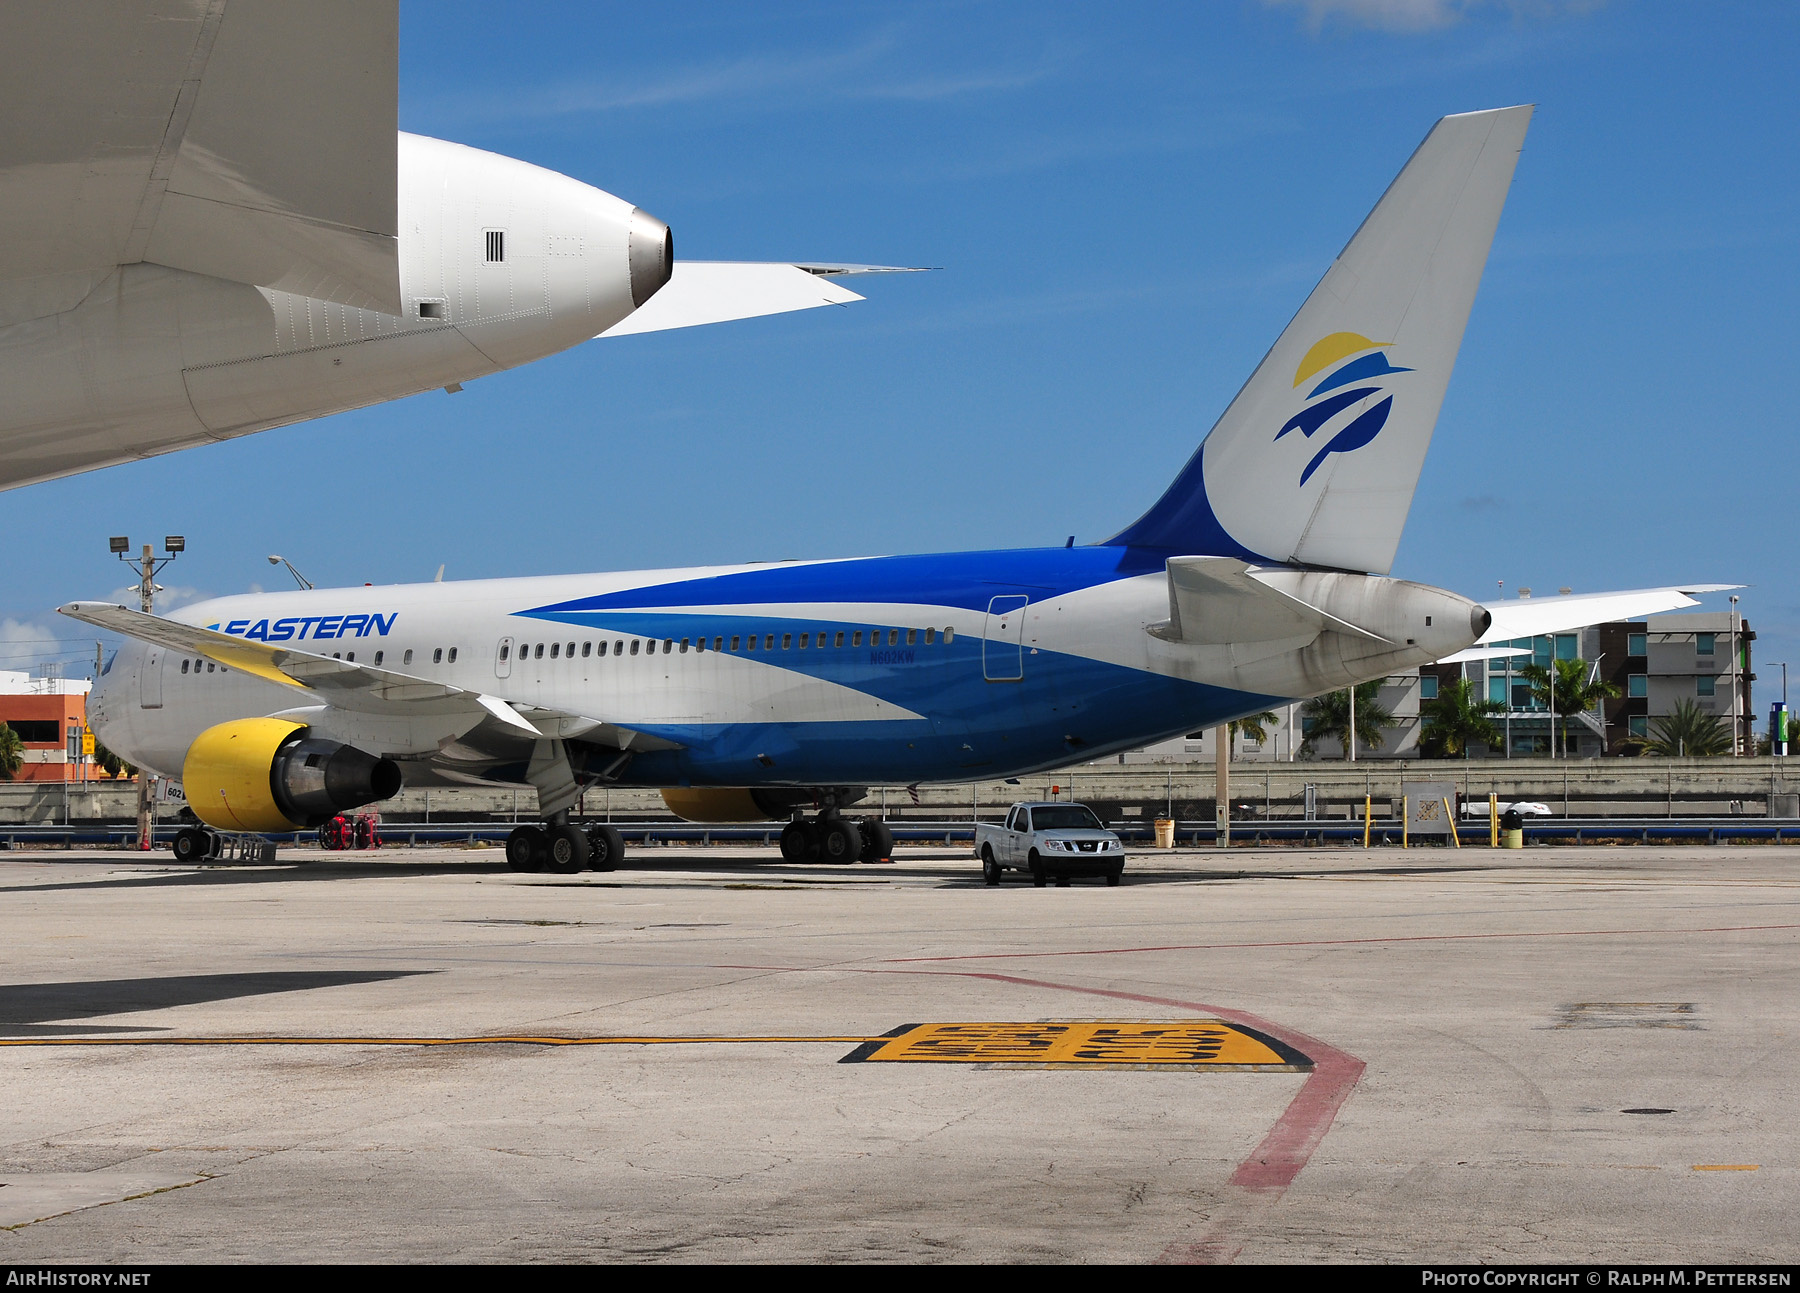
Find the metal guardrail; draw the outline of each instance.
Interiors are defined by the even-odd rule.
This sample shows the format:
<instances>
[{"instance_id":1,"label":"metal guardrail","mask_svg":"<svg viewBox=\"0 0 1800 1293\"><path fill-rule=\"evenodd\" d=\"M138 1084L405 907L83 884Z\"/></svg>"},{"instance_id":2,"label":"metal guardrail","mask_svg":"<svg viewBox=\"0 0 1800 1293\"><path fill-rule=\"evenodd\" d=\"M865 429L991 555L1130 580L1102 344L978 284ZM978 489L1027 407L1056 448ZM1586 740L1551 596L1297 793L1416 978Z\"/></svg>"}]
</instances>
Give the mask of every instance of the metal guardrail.
<instances>
[{"instance_id":1,"label":"metal guardrail","mask_svg":"<svg viewBox=\"0 0 1800 1293\"><path fill-rule=\"evenodd\" d=\"M1533 818L1523 827L1526 843L1626 841L1630 842L1763 840L1800 843L1800 818L1653 818ZM770 846L778 843L781 825L706 826L663 823L611 823L628 842L640 845L740 843ZM0 850L49 845L113 847L135 852L136 829L133 825L83 826L0 826ZM1266 843L1361 843L1362 823L1341 818L1338 822L1233 822L1231 833L1234 847ZM396 824L380 832L384 847L501 843L514 827L514 822ZM896 841L921 845L973 844L973 824L965 822L889 823ZM1176 822L1176 845L1207 846L1217 842L1211 822ZM1400 845L1402 827L1378 821L1370 829L1370 844ZM1482 846L1488 841L1489 827L1485 822L1460 825L1458 835L1463 845ZM1154 832L1147 826L1120 824L1109 827L1128 843L1151 842ZM315 831L265 835L277 845L314 844ZM169 847L180 826L158 826L154 837L158 850Z\"/></svg>"}]
</instances>

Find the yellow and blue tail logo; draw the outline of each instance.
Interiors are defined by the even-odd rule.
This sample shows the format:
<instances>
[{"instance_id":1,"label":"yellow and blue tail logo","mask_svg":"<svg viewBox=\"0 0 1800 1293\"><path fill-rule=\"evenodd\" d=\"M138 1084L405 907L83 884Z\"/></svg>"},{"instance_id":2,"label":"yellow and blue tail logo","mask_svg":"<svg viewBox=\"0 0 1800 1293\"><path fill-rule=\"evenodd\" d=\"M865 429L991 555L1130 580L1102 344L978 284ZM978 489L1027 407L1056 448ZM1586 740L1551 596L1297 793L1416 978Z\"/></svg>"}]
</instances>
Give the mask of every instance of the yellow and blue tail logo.
<instances>
[{"instance_id":1,"label":"yellow and blue tail logo","mask_svg":"<svg viewBox=\"0 0 1800 1293\"><path fill-rule=\"evenodd\" d=\"M1288 419L1275 434L1276 440L1297 429L1309 440L1340 415L1365 403L1371 397L1384 394L1378 379L1414 370L1391 365L1384 349L1393 342L1378 342L1355 332L1335 332L1319 340L1308 351L1297 368L1293 385L1297 389L1325 370L1339 365L1307 392L1308 405ZM1348 453L1372 443L1388 421L1394 397L1390 394L1340 427L1307 463L1298 480L1303 486L1332 453Z\"/></svg>"}]
</instances>

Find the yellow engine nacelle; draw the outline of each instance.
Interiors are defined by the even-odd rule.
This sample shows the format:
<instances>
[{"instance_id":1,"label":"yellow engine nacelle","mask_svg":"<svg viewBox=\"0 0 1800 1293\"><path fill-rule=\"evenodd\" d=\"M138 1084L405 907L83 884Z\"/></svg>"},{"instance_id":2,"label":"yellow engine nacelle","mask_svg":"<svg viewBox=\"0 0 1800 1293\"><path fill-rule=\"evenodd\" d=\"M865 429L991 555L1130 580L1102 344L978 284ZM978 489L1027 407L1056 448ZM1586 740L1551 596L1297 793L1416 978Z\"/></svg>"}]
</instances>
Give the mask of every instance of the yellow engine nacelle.
<instances>
[{"instance_id":1,"label":"yellow engine nacelle","mask_svg":"<svg viewBox=\"0 0 1800 1293\"><path fill-rule=\"evenodd\" d=\"M796 805L814 802L815 794L811 791L735 788L663 788L661 792L668 810L686 821L709 824L785 819Z\"/></svg>"},{"instance_id":2,"label":"yellow engine nacelle","mask_svg":"<svg viewBox=\"0 0 1800 1293\"><path fill-rule=\"evenodd\" d=\"M184 760L182 782L189 806L204 823L222 830L242 832L283 832L318 824L340 812L395 795L403 785L396 763L336 742L307 737L307 727L284 719L254 718L229 721L203 731L191 745Z\"/></svg>"}]
</instances>

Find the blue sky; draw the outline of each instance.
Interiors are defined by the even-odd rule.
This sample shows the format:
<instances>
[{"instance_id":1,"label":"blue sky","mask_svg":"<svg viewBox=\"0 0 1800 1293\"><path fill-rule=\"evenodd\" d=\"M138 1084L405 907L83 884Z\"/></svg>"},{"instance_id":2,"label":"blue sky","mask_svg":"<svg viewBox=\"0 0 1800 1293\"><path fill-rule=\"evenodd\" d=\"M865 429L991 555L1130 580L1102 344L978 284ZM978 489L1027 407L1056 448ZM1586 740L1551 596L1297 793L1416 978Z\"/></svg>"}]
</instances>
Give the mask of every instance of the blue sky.
<instances>
[{"instance_id":1,"label":"blue sky","mask_svg":"<svg viewBox=\"0 0 1800 1293\"><path fill-rule=\"evenodd\" d=\"M50 610L69 598L109 596L126 582L104 540L185 533L190 550L162 579L183 598L283 585L264 555L282 552L319 584L471 577L1099 540L1135 518L1171 478L1437 116L1524 101L1539 104L1393 573L1484 597L1505 586L1595 590L1685 581L1745 581L1765 708L1785 658L1800 666L1800 593L1794 581L1795 418L1791 410L1800 204L1800 6L1519 0L1223 0L1197 5L926 4L402 5L401 127L525 158L618 193L670 222L682 257L831 259L943 267L868 283L865 304L724 326L600 342L468 386L4 495L22 554L0 584L0 669L60 656L84 673L93 640Z\"/></svg>"}]
</instances>

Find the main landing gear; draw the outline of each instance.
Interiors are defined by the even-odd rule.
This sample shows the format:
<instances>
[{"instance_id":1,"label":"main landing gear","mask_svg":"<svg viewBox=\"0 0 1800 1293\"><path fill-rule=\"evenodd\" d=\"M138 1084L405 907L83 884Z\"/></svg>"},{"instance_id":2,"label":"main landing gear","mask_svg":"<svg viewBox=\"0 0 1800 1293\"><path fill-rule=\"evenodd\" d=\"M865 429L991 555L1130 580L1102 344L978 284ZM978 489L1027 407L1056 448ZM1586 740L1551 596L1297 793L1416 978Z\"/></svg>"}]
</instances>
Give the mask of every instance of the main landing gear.
<instances>
[{"instance_id":1,"label":"main landing gear","mask_svg":"<svg viewBox=\"0 0 1800 1293\"><path fill-rule=\"evenodd\" d=\"M880 818L864 818L857 822L829 812L811 819L796 818L788 823L781 833L781 854L787 862L838 864L891 862L894 842L892 831Z\"/></svg>"},{"instance_id":2,"label":"main landing gear","mask_svg":"<svg viewBox=\"0 0 1800 1293\"><path fill-rule=\"evenodd\" d=\"M505 849L507 864L515 871L573 874L584 870L611 871L621 863L625 849L623 838L617 829L607 824L592 824L584 828L568 822L565 817L561 822L553 821L542 826L519 826L508 837Z\"/></svg>"}]
</instances>

